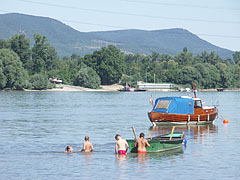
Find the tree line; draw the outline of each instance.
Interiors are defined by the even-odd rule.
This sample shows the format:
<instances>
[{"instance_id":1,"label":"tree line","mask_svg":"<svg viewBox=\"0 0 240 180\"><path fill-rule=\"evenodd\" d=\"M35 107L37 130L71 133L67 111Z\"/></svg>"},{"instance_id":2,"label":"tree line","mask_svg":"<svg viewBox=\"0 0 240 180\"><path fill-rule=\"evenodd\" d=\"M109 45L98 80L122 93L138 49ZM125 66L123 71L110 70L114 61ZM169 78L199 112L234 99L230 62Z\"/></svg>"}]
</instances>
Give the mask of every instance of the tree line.
<instances>
[{"instance_id":1,"label":"tree line","mask_svg":"<svg viewBox=\"0 0 240 180\"><path fill-rule=\"evenodd\" d=\"M184 85L190 85L193 80L199 88L215 88L240 87L240 52L236 51L233 55L233 59L223 59L213 52L209 53L203 52L195 56L184 47L182 52L174 56L154 52L150 55L132 54L124 54L121 50L114 46L110 45L95 51L82 57L73 53L71 57L58 57L56 50L47 42L47 38L39 34L34 34L34 42L32 48L30 44L30 39L23 34L17 34L7 40L0 39L0 89L22 90L23 89L36 89L40 90L54 87L49 83L48 78L53 77L63 80L63 83L67 84L92 88L99 88L101 84L106 85L118 83L124 84L127 83L132 86L136 86L137 81L153 82L160 83L166 82Z\"/></svg>"}]
</instances>

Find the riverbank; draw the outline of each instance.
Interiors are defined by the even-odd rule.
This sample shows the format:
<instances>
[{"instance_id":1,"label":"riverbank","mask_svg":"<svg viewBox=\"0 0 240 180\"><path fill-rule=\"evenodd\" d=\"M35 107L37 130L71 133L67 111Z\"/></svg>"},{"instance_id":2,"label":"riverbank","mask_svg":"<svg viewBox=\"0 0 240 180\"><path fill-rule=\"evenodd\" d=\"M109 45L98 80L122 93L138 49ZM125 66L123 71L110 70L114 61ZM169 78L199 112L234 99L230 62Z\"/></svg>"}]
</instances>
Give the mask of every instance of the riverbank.
<instances>
[{"instance_id":1,"label":"riverbank","mask_svg":"<svg viewBox=\"0 0 240 180\"><path fill-rule=\"evenodd\" d=\"M99 89L84 88L84 87L68 85L64 84L56 84L56 87L51 89L41 90L33 90L25 89L22 91L31 92L38 92L40 91L45 92L43 91L50 92L115 92L123 88L123 86L118 84L108 85L101 85ZM219 89L198 89L198 92L222 92L222 91L227 92L240 92L240 89L238 88L226 88L221 91L218 90ZM154 92L178 92L178 90L172 89L147 89L147 91ZM11 91L17 91L15 90L2 90L2 92Z\"/></svg>"},{"instance_id":2,"label":"riverbank","mask_svg":"<svg viewBox=\"0 0 240 180\"><path fill-rule=\"evenodd\" d=\"M39 91L56 92L79 92L77 91L84 92L110 92L119 91L117 90L123 88L123 86L121 85L116 84L110 85L102 85L101 84L100 89L94 89L86 88L78 86L75 86L63 84L56 84L56 88L44 90L30 90L26 89L23 91L28 91L32 92Z\"/></svg>"}]
</instances>

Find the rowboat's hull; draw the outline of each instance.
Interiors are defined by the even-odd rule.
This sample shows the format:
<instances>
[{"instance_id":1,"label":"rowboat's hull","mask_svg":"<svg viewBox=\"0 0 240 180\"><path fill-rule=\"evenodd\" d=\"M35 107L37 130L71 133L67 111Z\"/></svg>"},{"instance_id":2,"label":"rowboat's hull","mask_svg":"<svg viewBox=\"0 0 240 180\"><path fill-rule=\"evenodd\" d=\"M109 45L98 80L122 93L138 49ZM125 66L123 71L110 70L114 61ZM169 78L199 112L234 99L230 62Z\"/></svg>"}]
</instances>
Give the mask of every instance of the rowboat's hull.
<instances>
[{"instance_id":1,"label":"rowboat's hull","mask_svg":"<svg viewBox=\"0 0 240 180\"><path fill-rule=\"evenodd\" d=\"M163 113L153 112L153 111L148 113L148 116L153 125L182 125L187 124L192 125L211 124L213 123L218 113L217 109L216 109L213 111L208 113L194 114L173 114Z\"/></svg>"},{"instance_id":2,"label":"rowboat's hull","mask_svg":"<svg viewBox=\"0 0 240 180\"><path fill-rule=\"evenodd\" d=\"M181 138L172 138L172 140L169 140L168 136L167 138L163 138L157 139L159 138L153 139L148 141L150 145L150 147L146 147L147 152L149 153L158 152L162 152L177 149L182 147L183 145L183 139ZM137 153L137 147L134 147L136 141L134 140L127 140L129 147L131 153Z\"/></svg>"}]
</instances>

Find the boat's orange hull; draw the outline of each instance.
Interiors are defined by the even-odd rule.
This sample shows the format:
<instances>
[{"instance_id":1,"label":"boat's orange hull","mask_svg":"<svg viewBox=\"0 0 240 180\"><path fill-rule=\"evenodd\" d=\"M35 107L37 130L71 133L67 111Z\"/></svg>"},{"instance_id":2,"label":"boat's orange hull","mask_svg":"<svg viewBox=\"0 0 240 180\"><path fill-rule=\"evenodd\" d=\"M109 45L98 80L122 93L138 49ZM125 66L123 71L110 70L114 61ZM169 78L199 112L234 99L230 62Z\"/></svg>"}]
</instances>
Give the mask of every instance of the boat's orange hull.
<instances>
[{"instance_id":1,"label":"boat's orange hull","mask_svg":"<svg viewBox=\"0 0 240 180\"><path fill-rule=\"evenodd\" d=\"M209 110L205 110L201 108L200 109L196 109L194 110L194 114L172 114L155 112L153 111L148 113L149 118L151 122L155 125L159 125L174 124L202 124L213 123L213 122L218 114L218 110L219 109L215 108Z\"/></svg>"}]
</instances>

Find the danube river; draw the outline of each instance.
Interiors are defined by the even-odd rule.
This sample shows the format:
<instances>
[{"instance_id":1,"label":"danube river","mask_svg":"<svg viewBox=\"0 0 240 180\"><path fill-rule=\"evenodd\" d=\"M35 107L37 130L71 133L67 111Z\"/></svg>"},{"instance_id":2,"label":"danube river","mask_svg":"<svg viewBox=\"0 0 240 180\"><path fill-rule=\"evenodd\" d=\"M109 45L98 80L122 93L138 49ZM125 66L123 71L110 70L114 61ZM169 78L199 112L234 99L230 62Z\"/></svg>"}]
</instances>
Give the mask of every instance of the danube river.
<instances>
[{"instance_id":1,"label":"danube river","mask_svg":"<svg viewBox=\"0 0 240 180\"><path fill-rule=\"evenodd\" d=\"M131 127L135 127L137 134L143 132L147 135L148 129L153 136L169 132L172 127L163 127L153 128L146 114L151 108L149 101L151 94L156 98L162 96L173 96L187 95L187 93L171 92L173 93L149 92L126 93L122 92L0 92L0 179L6 180L17 179L88 179L168 179L197 179L201 180L224 179L236 179L240 177L240 106L240 92L199 92L198 95L207 105L218 104L220 113L214 125L176 127L176 131L184 131L187 139L187 146L171 152L140 155L130 153L125 157L119 157L114 154L115 141L114 137L117 132L124 138L134 138ZM85 134L89 136L95 150L92 154L76 153L82 146ZM70 154L63 153L66 145L72 145L74 153ZM223 118L229 119L229 124L222 124Z\"/></svg>"}]
</instances>

